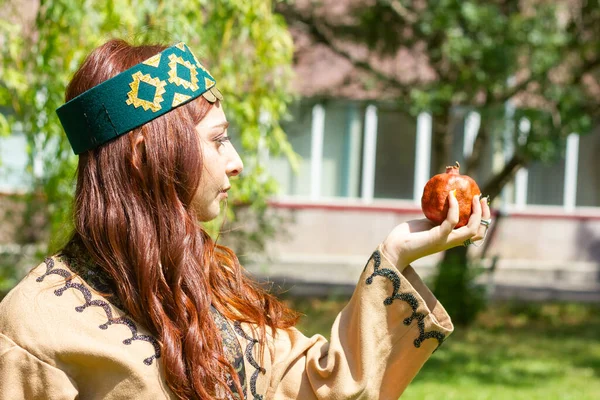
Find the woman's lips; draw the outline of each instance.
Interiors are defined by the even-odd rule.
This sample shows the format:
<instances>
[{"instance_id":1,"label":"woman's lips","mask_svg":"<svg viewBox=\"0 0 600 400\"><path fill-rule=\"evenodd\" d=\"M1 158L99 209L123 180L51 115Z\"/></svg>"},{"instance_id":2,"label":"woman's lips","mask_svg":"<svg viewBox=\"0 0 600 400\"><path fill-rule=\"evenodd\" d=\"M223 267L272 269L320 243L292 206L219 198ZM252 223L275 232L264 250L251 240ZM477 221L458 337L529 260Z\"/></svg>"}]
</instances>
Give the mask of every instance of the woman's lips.
<instances>
[{"instance_id":1,"label":"woman's lips","mask_svg":"<svg viewBox=\"0 0 600 400\"><path fill-rule=\"evenodd\" d=\"M226 198L228 198L228 194L227 191L231 188L229 187L222 189L219 193L219 197L221 197L225 199Z\"/></svg>"}]
</instances>

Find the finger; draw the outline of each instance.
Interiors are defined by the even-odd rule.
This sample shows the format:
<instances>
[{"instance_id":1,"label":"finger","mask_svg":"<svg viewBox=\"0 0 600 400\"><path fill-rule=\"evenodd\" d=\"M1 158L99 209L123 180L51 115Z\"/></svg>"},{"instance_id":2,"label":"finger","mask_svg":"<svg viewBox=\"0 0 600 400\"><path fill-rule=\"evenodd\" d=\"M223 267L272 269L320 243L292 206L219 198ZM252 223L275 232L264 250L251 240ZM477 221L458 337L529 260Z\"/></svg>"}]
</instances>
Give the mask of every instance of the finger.
<instances>
[{"instance_id":1,"label":"finger","mask_svg":"<svg viewBox=\"0 0 600 400\"><path fill-rule=\"evenodd\" d=\"M491 211L488 201L489 203L489 196L486 196L480 200L481 205L482 209L482 218L485 219L490 219L491 217Z\"/></svg>"},{"instance_id":2,"label":"finger","mask_svg":"<svg viewBox=\"0 0 600 400\"><path fill-rule=\"evenodd\" d=\"M481 226L482 213L481 194L474 196L473 203L472 214L469 220L468 224L469 228L474 235L470 238L473 240L480 240L483 236L483 231L481 236L479 236Z\"/></svg>"},{"instance_id":3,"label":"finger","mask_svg":"<svg viewBox=\"0 0 600 400\"><path fill-rule=\"evenodd\" d=\"M472 212L471 216L476 215L478 215L481 220L482 211L481 198L481 194L480 194L473 196L472 203Z\"/></svg>"},{"instance_id":4,"label":"finger","mask_svg":"<svg viewBox=\"0 0 600 400\"><path fill-rule=\"evenodd\" d=\"M459 220L459 207L458 202L456 198L456 190L451 190L447 198L449 205L448 212L446 218L440 226L441 234L447 237L452 231L458 222Z\"/></svg>"},{"instance_id":5,"label":"finger","mask_svg":"<svg viewBox=\"0 0 600 400\"><path fill-rule=\"evenodd\" d=\"M482 220L485 220L484 219L489 221L491 218L491 211L488 202L489 197L485 197L480 200L481 207L482 209ZM477 236L481 238L485 237L486 232L488 228L490 227L485 225L481 224L478 229Z\"/></svg>"},{"instance_id":6,"label":"finger","mask_svg":"<svg viewBox=\"0 0 600 400\"><path fill-rule=\"evenodd\" d=\"M462 244L465 240L469 239L476 240L481 239L477 237L477 235L481 220L482 210L480 202L480 195L476 195L473 199L472 204L472 212L469 218L467 225L460 228L454 230L449 238L449 242L454 245Z\"/></svg>"}]
</instances>

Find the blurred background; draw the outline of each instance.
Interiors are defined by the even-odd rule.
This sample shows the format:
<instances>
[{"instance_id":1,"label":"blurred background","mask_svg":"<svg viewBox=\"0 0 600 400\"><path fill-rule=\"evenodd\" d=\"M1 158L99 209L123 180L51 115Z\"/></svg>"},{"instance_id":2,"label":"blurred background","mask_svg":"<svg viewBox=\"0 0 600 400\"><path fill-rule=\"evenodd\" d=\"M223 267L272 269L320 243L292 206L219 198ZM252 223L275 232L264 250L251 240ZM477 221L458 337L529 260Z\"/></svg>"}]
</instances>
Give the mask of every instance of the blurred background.
<instances>
[{"instance_id":1,"label":"blurred background","mask_svg":"<svg viewBox=\"0 0 600 400\"><path fill-rule=\"evenodd\" d=\"M348 299L369 255L397 223L422 216L420 200L427 179L459 161L461 173L471 175L491 200L494 222L481 246L462 247L417 261L414 265L458 324L455 334L432 357L402 399L597 399L600 385L600 1L491 0L487 1L429 0L180 0L175 3L158 0L0 0L0 299L31 268L62 246L71 229L70 211L76 163L54 111L63 102L65 86L87 53L113 36L135 43L185 41L213 73L225 98L225 110L232 123L230 134L246 165L243 176L236 181L228 207L220 219L206 227L216 238L235 249L248 270L306 315L300 325L307 334L328 334L332 321Z\"/></svg>"}]
</instances>

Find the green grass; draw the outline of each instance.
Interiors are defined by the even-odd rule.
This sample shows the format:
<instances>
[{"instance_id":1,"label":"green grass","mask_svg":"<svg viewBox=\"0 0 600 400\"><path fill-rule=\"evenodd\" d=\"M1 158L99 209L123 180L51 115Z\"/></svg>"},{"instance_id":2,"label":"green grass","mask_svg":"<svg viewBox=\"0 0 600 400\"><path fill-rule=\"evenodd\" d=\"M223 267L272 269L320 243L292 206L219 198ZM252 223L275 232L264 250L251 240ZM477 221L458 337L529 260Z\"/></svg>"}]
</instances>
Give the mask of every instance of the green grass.
<instances>
[{"instance_id":1,"label":"green grass","mask_svg":"<svg viewBox=\"0 0 600 400\"><path fill-rule=\"evenodd\" d=\"M402 396L402 400L425 400L429 399L460 400L508 399L513 400L585 400L600 399L600 305L559 304L509 304L493 304L478 320L474 326L467 328L457 327L454 333L430 359ZM288 299L289 304L306 315L300 322L299 328L308 335L320 333L328 337L331 323L344 304L344 299Z\"/></svg>"}]
</instances>

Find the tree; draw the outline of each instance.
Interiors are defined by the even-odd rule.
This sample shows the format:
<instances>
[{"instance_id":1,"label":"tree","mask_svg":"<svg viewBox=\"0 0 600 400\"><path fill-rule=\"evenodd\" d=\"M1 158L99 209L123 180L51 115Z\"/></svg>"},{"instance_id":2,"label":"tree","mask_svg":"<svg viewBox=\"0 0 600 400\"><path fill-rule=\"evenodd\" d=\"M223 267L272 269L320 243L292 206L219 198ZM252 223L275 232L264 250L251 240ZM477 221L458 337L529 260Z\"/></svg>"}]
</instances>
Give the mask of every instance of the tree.
<instances>
[{"instance_id":1,"label":"tree","mask_svg":"<svg viewBox=\"0 0 600 400\"><path fill-rule=\"evenodd\" d=\"M66 84L87 53L111 37L120 37L134 43L157 42L169 45L184 40L213 73L224 96L227 115L233 126L230 130L235 142L241 144L246 170L231 192L230 204L250 206L259 223L254 225L273 227L266 222L266 200L277 190L259 157L259 150L267 150L275 154L284 154L294 162L294 154L279 123L292 99L290 88L293 44L282 16L272 13L272 2L268 0L181 0L175 3L161 0L111 0L103 2L88 0L49 0L31 1L10 0L4 2L0 16L0 108L0 128L5 135L14 129L24 131L29 147L29 168L32 184L32 195L43 200L36 203L48 211L51 251L62 243L71 230L70 217L76 160L54 111L63 104ZM266 238L261 232L244 230L246 240L250 240L260 248ZM42 175L34 175L33 166L36 161L44 164ZM220 221L210 227L214 233L219 229ZM235 214L229 209L229 220Z\"/></svg>"},{"instance_id":2,"label":"tree","mask_svg":"<svg viewBox=\"0 0 600 400\"><path fill-rule=\"evenodd\" d=\"M550 160L563 152L567 135L574 133L584 134L590 131L600 116L600 3L593 0L578 0L557 2L542 0L422 0L418 1L394 0L344 1L345 13L333 13L332 0L280 4L279 10L286 18L290 26L308 33L314 42L327 46L331 52L350 61L362 77L364 86L378 87L380 96L394 99L402 110L406 110L414 116L423 111L431 113L433 121L432 152L435 173L442 172L444 165L452 165L455 160L449 160L455 112L460 109L477 111L481 116L481 125L474 143L472 155L462 162L461 172L475 176L482 161L482 148L491 140L509 140L504 146L513 148L502 167L480 184L483 194L495 198L519 169L535 160ZM451 285L448 295L456 305L454 313L458 322L468 322L471 317L465 314L469 283L466 247L446 252L440 273L448 273ZM428 72L409 79L384 67L385 61L398 60L398 54L408 54L422 61L418 67ZM528 133L518 134L518 122L527 117L531 127ZM463 301L454 301L462 293ZM512 135L498 134L509 131Z\"/></svg>"}]
</instances>

